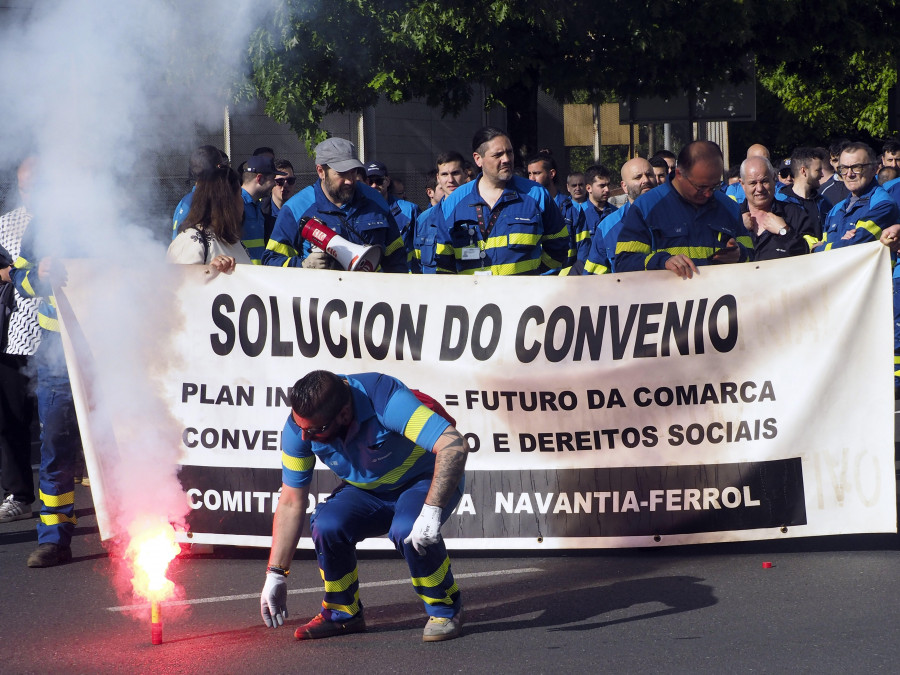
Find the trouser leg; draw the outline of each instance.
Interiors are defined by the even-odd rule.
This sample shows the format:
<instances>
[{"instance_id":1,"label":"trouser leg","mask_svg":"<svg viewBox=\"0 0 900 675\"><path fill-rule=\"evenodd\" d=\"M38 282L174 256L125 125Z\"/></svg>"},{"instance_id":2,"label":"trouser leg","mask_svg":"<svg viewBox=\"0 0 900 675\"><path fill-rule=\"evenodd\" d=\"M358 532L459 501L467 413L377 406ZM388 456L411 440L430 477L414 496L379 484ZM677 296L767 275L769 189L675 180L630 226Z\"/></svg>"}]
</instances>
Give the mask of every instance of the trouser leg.
<instances>
[{"instance_id":1,"label":"trouser leg","mask_svg":"<svg viewBox=\"0 0 900 675\"><path fill-rule=\"evenodd\" d=\"M414 590L423 601L425 610L429 616L442 617L451 617L460 609L461 595L453 577L448 554L443 540L426 548L425 556L420 556L413 546L404 542L421 510L431 484L431 478L417 482L405 490L396 501L393 520L390 527L389 536L396 548L404 557L409 567ZM460 486L449 504L442 511L442 522L446 521L461 499L462 491Z\"/></svg>"},{"instance_id":2,"label":"trouser leg","mask_svg":"<svg viewBox=\"0 0 900 675\"><path fill-rule=\"evenodd\" d=\"M16 501L30 504L35 501L34 484L31 466L31 428L34 403L30 388L30 381L24 370L27 365L27 356L0 354L0 471L4 495L11 493Z\"/></svg>"},{"instance_id":3,"label":"trouser leg","mask_svg":"<svg viewBox=\"0 0 900 675\"><path fill-rule=\"evenodd\" d=\"M74 510L74 466L78 450L81 446L71 389L67 374L59 334L46 332L36 355L38 384L37 388L38 410L42 428L39 486L42 507L37 527L39 544L51 543L69 546L76 521Z\"/></svg>"},{"instance_id":4,"label":"trouser leg","mask_svg":"<svg viewBox=\"0 0 900 675\"><path fill-rule=\"evenodd\" d=\"M362 607L359 596L359 583L356 550L356 544L366 538L384 534L390 526L392 511L381 499L365 491L350 485L342 485L323 503L318 505L310 520L312 539L314 543L321 575L325 585L322 614L327 620L338 621L348 618L358 613Z\"/></svg>"}]
</instances>

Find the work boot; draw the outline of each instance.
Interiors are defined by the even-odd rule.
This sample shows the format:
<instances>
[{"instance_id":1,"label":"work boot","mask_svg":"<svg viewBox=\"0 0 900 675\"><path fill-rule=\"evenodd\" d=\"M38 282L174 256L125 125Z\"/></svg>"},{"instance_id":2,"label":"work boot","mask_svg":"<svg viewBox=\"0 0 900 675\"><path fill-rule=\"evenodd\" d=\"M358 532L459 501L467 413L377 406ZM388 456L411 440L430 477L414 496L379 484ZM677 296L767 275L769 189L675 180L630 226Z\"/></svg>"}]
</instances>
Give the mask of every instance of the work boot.
<instances>
[{"instance_id":1,"label":"work boot","mask_svg":"<svg viewBox=\"0 0 900 675\"><path fill-rule=\"evenodd\" d=\"M27 566L33 568L42 568L55 566L70 562L72 559L71 547L51 543L45 543L39 545L37 549L30 554L27 560Z\"/></svg>"},{"instance_id":2,"label":"work boot","mask_svg":"<svg viewBox=\"0 0 900 675\"><path fill-rule=\"evenodd\" d=\"M338 621L331 621L324 618L321 613L305 624L295 630L294 637L299 640L325 638L345 634L358 633L367 630L362 610L351 618Z\"/></svg>"},{"instance_id":3,"label":"work boot","mask_svg":"<svg viewBox=\"0 0 900 675\"><path fill-rule=\"evenodd\" d=\"M31 518L32 514L31 504L15 500L14 495L10 494L6 498L0 505L0 523L12 522L19 520Z\"/></svg>"},{"instance_id":4,"label":"work boot","mask_svg":"<svg viewBox=\"0 0 900 675\"><path fill-rule=\"evenodd\" d=\"M423 634L423 641L426 642L450 640L458 637L461 633L462 621L462 613L460 609L452 618L431 616L426 624Z\"/></svg>"}]
</instances>

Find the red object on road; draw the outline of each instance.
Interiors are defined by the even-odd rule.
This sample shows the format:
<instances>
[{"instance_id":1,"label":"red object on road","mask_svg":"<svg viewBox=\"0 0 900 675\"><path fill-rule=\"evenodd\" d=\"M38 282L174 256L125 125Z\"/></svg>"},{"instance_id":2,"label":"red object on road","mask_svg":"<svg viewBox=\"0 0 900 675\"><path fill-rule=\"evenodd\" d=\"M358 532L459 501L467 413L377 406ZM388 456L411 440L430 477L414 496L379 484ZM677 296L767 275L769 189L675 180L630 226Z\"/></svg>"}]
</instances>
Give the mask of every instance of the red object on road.
<instances>
[{"instance_id":1,"label":"red object on road","mask_svg":"<svg viewBox=\"0 0 900 675\"><path fill-rule=\"evenodd\" d=\"M773 564L770 562L764 562L763 561L762 566L764 569L768 569L773 567Z\"/></svg>"}]
</instances>

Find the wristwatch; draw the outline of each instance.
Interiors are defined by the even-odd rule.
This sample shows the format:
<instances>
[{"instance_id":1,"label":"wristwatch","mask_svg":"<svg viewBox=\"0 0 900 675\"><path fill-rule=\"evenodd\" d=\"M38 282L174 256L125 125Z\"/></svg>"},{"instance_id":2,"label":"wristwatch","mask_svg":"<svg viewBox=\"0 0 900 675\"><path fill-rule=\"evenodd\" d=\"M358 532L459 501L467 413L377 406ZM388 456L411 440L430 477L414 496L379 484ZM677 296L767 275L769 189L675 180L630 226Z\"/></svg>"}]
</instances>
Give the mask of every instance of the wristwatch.
<instances>
[{"instance_id":1,"label":"wristwatch","mask_svg":"<svg viewBox=\"0 0 900 675\"><path fill-rule=\"evenodd\" d=\"M779 230L778 234L781 236L785 236L786 235L788 231L787 227L783 227Z\"/></svg>"}]
</instances>

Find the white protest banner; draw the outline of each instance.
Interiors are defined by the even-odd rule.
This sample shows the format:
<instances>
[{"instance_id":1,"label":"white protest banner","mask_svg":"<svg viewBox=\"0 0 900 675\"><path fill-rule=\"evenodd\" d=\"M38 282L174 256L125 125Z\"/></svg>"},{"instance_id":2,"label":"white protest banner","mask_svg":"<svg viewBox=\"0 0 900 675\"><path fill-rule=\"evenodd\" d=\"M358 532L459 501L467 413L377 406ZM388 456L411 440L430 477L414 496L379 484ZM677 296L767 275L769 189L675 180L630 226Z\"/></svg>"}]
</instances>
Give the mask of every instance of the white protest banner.
<instances>
[{"instance_id":1,"label":"white protest banner","mask_svg":"<svg viewBox=\"0 0 900 675\"><path fill-rule=\"evenodd\" d=\"M661 271L573 278L413 276L240 266L233 274L210 278L200 266L169 267L158 300L172 303L168 321L149 326L158 347L143 369L164 413L141 419L103 419L118 438L146 427L176 447L192 542L268 546L280 481L280 434L289 411L287 389L313 368L348 373L380 370L442 402L471 446L463 502L442 530L450 548L470 549L626 547L896 531L890 263L886 248L873 244L778 261L705 267L690 281ZM90 370L108 357L94 349L87 358L75 343L91 346L105 329L95 312L87 311L98 271L71 260L63 318L80 419L93 417ZM338 483L320 464L311 488L310 509ZM89 419L81 428L89 453L97 453ZM376 549L391 546L383 539L364 543ZM88 464L102 474L97 458Z\"/></svg>"}]
</instances>

